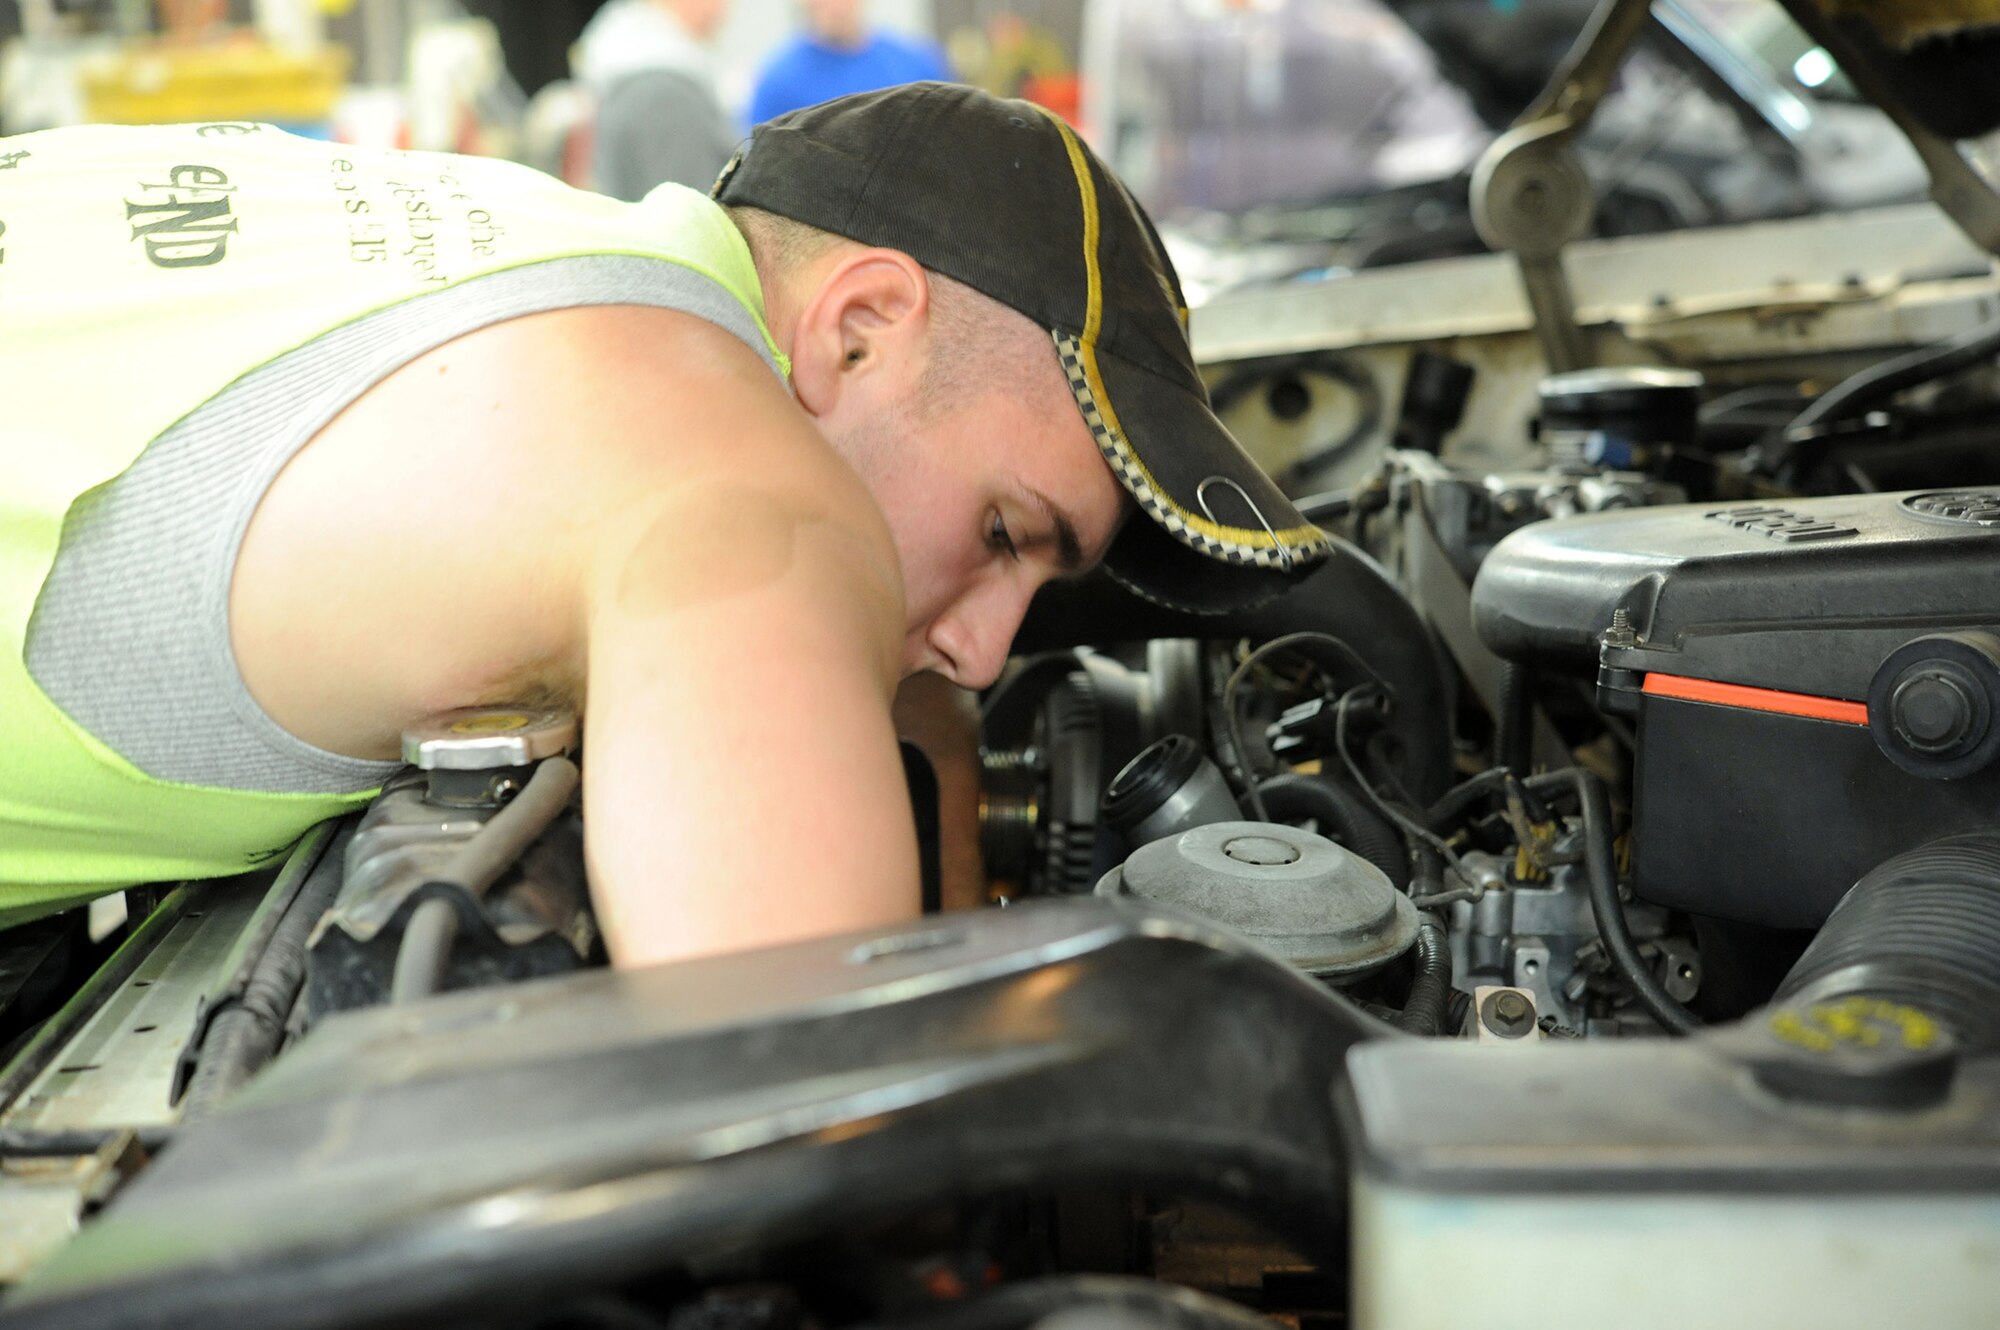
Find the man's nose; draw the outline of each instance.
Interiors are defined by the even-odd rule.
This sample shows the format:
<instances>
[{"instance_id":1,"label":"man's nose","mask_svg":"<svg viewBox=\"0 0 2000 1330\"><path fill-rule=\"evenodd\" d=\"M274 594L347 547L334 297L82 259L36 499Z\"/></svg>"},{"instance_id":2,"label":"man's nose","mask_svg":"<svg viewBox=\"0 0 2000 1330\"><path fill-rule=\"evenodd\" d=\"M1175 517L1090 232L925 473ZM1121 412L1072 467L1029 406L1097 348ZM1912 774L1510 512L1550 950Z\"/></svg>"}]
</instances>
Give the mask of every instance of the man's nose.
<instances>
[{"instance_id":1,"label":"man's nose","mask_svg":"<svg viewBox=\"0 0 2000 1330\"><path fill-rule=\"evenodd\" d=\"M931 647L949 664L944 673L960 686L973 689L985 689L997 680L1034 590L1008 584L988 586L961 598L933 623L929 636Z\"/></svg>"}]
</instances>

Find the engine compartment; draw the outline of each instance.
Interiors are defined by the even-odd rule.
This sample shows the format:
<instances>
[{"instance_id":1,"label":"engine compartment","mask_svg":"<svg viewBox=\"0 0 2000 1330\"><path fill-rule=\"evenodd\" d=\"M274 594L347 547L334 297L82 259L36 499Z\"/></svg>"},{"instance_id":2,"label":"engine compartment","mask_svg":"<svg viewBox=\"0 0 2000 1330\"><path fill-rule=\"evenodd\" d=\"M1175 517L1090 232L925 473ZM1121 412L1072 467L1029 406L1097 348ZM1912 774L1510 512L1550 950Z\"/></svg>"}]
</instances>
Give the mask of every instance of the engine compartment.
<instances>
[{"instance_id":1,"label":"engine compartment","mask_svg":"<svg viewBox=\"0 0 2000 1330\"><path fill-rule=\"evenodd\" d=\"M1998 708L1986 704L1991 490L1691 503L1670 481L1559 462L1538 474L1473 475L1405 449L1340 513L1350 542L1283 600L1225 620L1178 615L1087 579L1038 604L1007 675L982 701L980 830L990 904L875 933L617 975L605 969L584 889L572 728L564 717L502 709L450 717L409 743L411 766L360 819L321 830L267 881L179 888L12 1064L3 1147L16 1197L26 1159L85 1216L6 1302L18 1325L465 1325L1028 1326L1063 1311L1177 1323L1464 1324L1510 1297L1563 1320L1608 1313L1662 1326L1769 1264L1813 1273L1766 1321L1803 1325L1931 1307L1944 1324L1972 1316L2000 1202L2000 837L1978 813ZM101 1127L108 1026L132 1030L179 973L192 1034L156 1077L164 1104ZM1641 1233L1649 1260L1694 1270L1647 1312L1619 1291ZM910 786L935 876L940 782L913 754ZM1896 1232L1860 1264L1826 1260L1835 1233ZM1616 492L1632 506L1580 516L1578 496ZM1448 1250L1467 1281L1419 1277Z\"/></svg>"},{"instance_id":2,"label":"engine compartment","mask_svg":"<svg viewBox=\"0 0 2000 1330\"><path fill-rule=\"evenodd\" d=\"M1531 344L1548 312L1496 257L1347 284L1337 333L1297 344L1302 292L1259 292L1205 313L1218 403L1339 542L1327 565L1278 601L1225 617L1176 614L1095 577L1044 593L978 713L977 824L953 817L931 759L905 747L929 913L902 927L624 974L605 968L583 871L573 722L506 707L448 717L408 741L410 766L363 817L317 830L271 873L132 895L133 920L98 944L71 918L0 938L12 1043L0 1080L0 1270L10 1325L668 1327L672 1330L1075 1330L1074 1322L1212 1329L1608 1324L1983 1325L2000 1286L2000 834L1990 811L2000 747L2000 386L1991 257L1900 212L1578 253L1568 334L1594 337L1603 365L1551 375ZM1690 294L1701 277L1796 250L1830 270ZM941 862L978 840L983 908L939 913ZM1389 336L1390 313L1439 310ZM1506 318L1480 304L1502 276ZM1946 201L1976 239L1976 205Z\"/></svg>"}]
</instances>

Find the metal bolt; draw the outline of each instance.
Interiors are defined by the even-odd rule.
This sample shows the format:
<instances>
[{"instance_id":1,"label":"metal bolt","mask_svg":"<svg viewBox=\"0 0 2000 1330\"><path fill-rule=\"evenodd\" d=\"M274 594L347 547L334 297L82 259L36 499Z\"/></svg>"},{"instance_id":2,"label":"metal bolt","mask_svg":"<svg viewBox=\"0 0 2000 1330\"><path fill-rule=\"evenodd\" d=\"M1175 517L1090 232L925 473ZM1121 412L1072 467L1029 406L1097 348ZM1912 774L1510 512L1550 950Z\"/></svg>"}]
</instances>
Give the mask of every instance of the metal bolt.
<instances>
[{"instance_id":1,"label":"metal bolt","mask_svg":"<svg viewBox=\"0 0 2000 1330\"><path fill-rule=\"evenodd\" d=\"M1493 1033L1510 1038L1522 1037L1534 1029L1536 1017L1533 1004L1524 994L1509 990L1497 993L1488 998L1481 1015L1482 1021Z\"/></svg>"}]
</instances>

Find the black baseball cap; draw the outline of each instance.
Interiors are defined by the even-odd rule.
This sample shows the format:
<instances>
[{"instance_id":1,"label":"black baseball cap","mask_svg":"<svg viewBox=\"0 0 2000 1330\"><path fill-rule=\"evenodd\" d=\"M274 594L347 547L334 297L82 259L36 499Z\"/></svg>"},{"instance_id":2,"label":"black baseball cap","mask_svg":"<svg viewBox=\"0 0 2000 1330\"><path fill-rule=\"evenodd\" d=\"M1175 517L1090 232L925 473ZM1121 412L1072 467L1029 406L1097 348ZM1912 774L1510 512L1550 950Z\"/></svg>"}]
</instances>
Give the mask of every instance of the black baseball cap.
<instances>
[{"instance_id":1,"label":"black baseball cap","mask_svg":"<svg viewBox=\"0 0 2000 1330\"><path fill-rule=\"evenodd\" d=\"M1061 119L1028 102L1003 100L959 84L919 83L832 100L764 123L717 181L713 194L724 205L753 207L873 246L892 248L1020 312L1051 333L1080 411L1114 474L1151 521L1128 521L1105 559L1110 575L1150 599L1184 610L1219 612L1268 600L1309 571L1331 550L1329 537L1304 519L1217 419L1191 355L1184 297L1159 237L1137 201Z\"/></svg>"}]
</instances>

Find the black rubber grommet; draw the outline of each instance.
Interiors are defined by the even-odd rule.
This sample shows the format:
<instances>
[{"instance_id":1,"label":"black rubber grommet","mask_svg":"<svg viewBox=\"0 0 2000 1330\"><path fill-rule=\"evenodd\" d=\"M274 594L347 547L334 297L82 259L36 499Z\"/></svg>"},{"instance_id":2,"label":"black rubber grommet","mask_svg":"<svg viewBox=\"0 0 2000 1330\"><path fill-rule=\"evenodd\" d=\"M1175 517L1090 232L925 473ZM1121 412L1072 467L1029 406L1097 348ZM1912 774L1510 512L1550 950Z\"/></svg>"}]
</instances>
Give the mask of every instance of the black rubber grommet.
<instances>
[{"instance_id":1,"label":"black rubber grommet","mask_svg":"<svg viewBox=\"0 0 2000 1330\"><path fill-rule=\"evenodd\" d=\"M1121 833L1132 829L1161 807L1197 770L1203 756L1198 742L1187 736L1173 733L1142 750L1118 772L1105 791L1100 813L1107 824Z\"/></svg>"}]
</instances>

